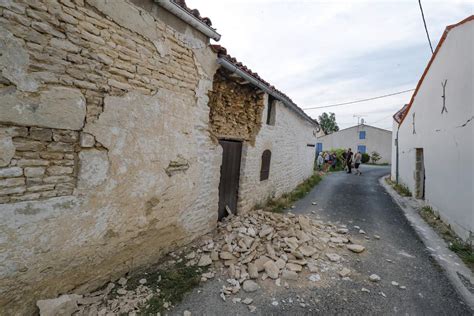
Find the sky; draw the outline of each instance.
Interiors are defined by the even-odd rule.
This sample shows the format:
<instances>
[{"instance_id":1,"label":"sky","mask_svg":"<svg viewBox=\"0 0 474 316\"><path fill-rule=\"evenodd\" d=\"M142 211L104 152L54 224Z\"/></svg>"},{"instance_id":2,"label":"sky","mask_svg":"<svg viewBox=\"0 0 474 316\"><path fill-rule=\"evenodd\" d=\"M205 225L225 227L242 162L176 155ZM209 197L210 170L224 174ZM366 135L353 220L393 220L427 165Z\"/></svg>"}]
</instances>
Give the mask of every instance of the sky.
<instances>
[{"instance_id":1,"label":"sky","mask_svg":"<svg viewBox=\"0 0 474 316\"><path fill-rule=\"evenodd\" d=\"M208 16L222 37L218 44L227 48L227 52L286 94L302 109L358 100L410 89L414 89L431 56L430 50L417 0L368 1L352 0L333 0L329 1L309 0L186 0L188 7L198 9L202 16ZM334 112L340 129L357 125L359 115L368 124L387 129L392 129L392 115L411 99L412 92L373 101L324 109L304 110L307 114L316 119L323 112ZM447 25L454 24L474 13L474 2L470 0L421 0L432 44L434 49Z\"/></svg>"}]
</instances>

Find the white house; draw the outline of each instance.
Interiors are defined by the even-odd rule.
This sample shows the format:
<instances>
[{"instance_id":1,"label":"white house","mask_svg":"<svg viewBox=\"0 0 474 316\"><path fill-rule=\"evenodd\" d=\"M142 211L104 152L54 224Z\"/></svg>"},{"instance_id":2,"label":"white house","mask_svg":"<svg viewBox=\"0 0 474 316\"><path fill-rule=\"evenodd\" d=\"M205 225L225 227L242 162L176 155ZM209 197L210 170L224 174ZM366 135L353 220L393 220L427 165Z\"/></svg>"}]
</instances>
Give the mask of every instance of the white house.
<instances>
[{"instance_id":1,"label":"white house","mask_svg":"<svg viewBox=\"0 0 474 316\"><path fill-rule=\"evenodd\" d=\"M381 158L377 163L391 163L391 152L392 148L391 144L392 138L392 132L387 130L364 124L353 126L318 138L318 141L316 151L319 152L339 148L351 148L353 152L359 151L362 153L368 153L369 155L374 151L380 154Z\"/></svg>"},{"instance_id":2,"label":"white house","mask_svg":"<svg viewBox=\"0 0 474 316\"><path fill-rule=\"evenodd\" d=\"M392 178L407 186L416 198L425 200L454 230L463 240L471 237L474 230L474 194L473 185L474 171L473 158L474 142L473 135L474 129L473 58L474 16L470 16L461 22L447 27L418 84L409 104L394 116L394 145L395 159L392 171Z\"/></svg>"}]
</instances>

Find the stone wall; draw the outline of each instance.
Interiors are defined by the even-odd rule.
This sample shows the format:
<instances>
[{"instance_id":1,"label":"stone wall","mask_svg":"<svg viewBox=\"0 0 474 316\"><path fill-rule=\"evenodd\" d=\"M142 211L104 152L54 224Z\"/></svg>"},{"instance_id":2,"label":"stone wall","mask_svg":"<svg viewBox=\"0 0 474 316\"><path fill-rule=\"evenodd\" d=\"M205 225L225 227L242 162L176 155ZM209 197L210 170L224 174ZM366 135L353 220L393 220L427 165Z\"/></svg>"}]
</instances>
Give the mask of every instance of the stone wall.
<instances>
[{"instance_id":1,"label":"stone wall","mask_svg":"<svg viewBox=\"0 0 474 316\"><path fill-rule=\"evenodd\" d=\"M268 198L279 197L284 193L292 191L295 187L313 174L315 154L316 133L315 126L304 119L279 101L275 102L275 125L267 125L266 121L268 102L268 97L266 94L264 113L261 118L261 128L256 138L254 145L244 144L242 156L238 207L239 211L244 212L252 210L255 205L265 203ZM261 158L265 150L271 150L270 172L267 180L260 181Z\"/></svg>"},{"instance_id":2,"label":"stone wall","mask_svg":"<svg viewBox=\"0 0 474 316\"><path fill-rule=\"evenodd\" d=\"M160 10L152 0L139 2L154 10L147 11L129 1L83 0L0 0L0 203L0 314L28 314L34 312L34 300L53 297L71 290L79 293L93 289L134 269L156 262L163 253L214 228L217 220L218 189L221 148L211 140L207 91L211 90L216 57L202 36L195 36L196 31L177 19L172 24L179 26L179 32L159 19Z\"/></svg>"},{"instance_id":3,"label":"stone wall","mask_svg":"<svg viewBox=\"0 0 474 316\"><path fill-rule=\"evenodd\" d=\"M4 167L0 168L0 203L14 202L41 199L72 194L76 182L77 164L77 147L79 139L78 132L73 131L33 127L12 127L0 125L0 130L3 135L4 141L11 144L12 152L11 159L4 159Z\"/></svg>"},{"instance_id":4,"label":"stone wall","mask_svg":"<svg viewBox=\"0 0 474 316\"><path fill-rule=\"evenodd\" d=\"M254 144L256 136L260 130L262 113L264 106L264 93L248 83L244 84L239 83L238 78L232 78L230 73L223 69L219 69L214 76L213 89L209 96L210 116L210 122L212 131L216 137L223 138L230 138L248 141L252 144Z\"/></svg>"}]
</instances>

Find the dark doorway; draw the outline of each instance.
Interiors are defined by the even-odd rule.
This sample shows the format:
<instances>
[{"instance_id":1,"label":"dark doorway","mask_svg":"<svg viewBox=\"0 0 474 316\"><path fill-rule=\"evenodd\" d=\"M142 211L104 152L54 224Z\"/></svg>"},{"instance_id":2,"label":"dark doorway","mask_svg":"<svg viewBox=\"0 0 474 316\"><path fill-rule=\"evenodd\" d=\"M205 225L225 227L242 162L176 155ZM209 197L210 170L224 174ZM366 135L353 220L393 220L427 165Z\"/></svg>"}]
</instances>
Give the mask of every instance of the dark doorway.
<instances>
[{"instance_id":1,"label":"dark doorway","mask_svg":"<svg viewBox=\"0 0 474 316\"><path fill-rule=\"evenodd\" d=\"M236 214L237 210L237 206L239 183L240 168L242 147L242 142L238 141L224 140L220 140L219 142L223 149L223 154L220 179L219 190L218 220L220 220L227 215L226 205L232 213Z\"/></svg>"},{"instance_id":2,"label":"dark doorway","mask_svg":"<svg viewBox=\"0 0 474 316\"><path fill-rule=\"evenodd\" d=\"M423 148L416 148L416 152L415 179L415 197L419 199L424 199L425 197L425 178L424 157Z\"/></svg>"}]
</instances>

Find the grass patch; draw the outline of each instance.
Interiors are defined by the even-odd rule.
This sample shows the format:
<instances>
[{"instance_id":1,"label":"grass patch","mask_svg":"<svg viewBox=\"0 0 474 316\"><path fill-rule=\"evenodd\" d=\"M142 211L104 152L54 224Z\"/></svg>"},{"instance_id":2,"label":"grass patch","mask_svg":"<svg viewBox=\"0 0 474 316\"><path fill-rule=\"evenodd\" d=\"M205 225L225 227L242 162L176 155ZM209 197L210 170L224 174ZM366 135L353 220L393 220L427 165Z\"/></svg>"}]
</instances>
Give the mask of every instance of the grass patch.
<instances>
[{"instance_id":1,"label":"grass patch","mask_svg":"<svg viewBox=\"0 0 474 316\"><path fill-rule=\"evenodd\" d=\"M147 280L146 286L152 289L155 294L140 310L139 315L155 315L163 312L167 309L164 306L165 303L170 303L174 306L182 300L185 294L194 288L199 285L202 274L208 271L207 267L185 266L186 259L171 265L166 265L160 266L154 270L148 270L144 273L139 273L131 277L126 284L126 289L131 290L136 288L140 285L139 280L143 278ZM157 289L160 290L158 294Z\"/></svg>"},{"instance_id":2,"label":"grass patch","mask_svg":"<svg viewBox=\"0 0 474 316\"><path fill-rule=\"evenodd\" d=\"M451 227L442 221L439 215L436 214L430 206L424 206L418 210L421 217L449 244L449 249L456 253L463 262L474 272L474 252L471 244L466 243L458 237L456 235L452 230Z\"/></svg>"},{"instance_id":3,"label":"grass patch","mask_svg":"<svg viewBox=\"0 0 474 316\"><path fill-rule=\"evenodd\" d=\"M270 199L263 205L256 205L255 208L258 209L262 209L266 211L281 213L286 209L290 208L294 202L302 198L308 194L314 186L315 186L322 180L322 176L318 173L314 173L311 177L307 179L302 183L297 186L293 191L284 194L280 197L275 199Z\"/></svg>"},{"instance_id":4,"label":"grass patch","mask_svg":"<svg viewBox=\"0 0 474 316\"><path fill-rule=\"evenodd\" d=\"M388 184L392 186L395 191L402 196L409 197L413 196L408 188L408 187L402 184L394 182L388 177L384 179Z\"/></svg>"}]
</instances>

